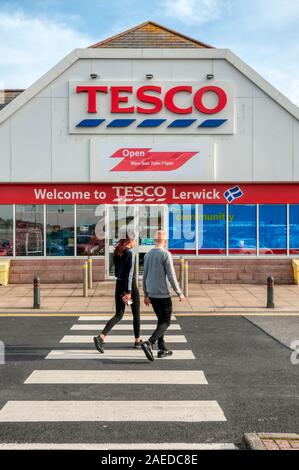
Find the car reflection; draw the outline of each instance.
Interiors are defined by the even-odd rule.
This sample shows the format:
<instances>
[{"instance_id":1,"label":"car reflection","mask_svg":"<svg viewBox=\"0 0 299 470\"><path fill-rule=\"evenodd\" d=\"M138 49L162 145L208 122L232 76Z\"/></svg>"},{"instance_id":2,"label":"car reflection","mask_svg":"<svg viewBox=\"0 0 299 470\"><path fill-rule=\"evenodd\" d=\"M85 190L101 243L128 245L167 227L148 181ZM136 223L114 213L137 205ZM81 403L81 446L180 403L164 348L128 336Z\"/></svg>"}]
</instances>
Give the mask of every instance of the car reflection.
<instances>
[{"instance_id":1,"label":"car reflection","mask_svg":"<svg viewBox=\"0 0 299 470\"><path fill-rule=\"evenodd\" d=\"M229 254L237 254L252 255L256 254L257 250L256 246L257 244L256 239L252 238L232 238L229 242L230 247L229 248ZM260 241L259 246L259 253L262 254L268 255L269 254L273 254L273 250L272 249L267 247L263 244Z\"/></svg>"}]
</instances>

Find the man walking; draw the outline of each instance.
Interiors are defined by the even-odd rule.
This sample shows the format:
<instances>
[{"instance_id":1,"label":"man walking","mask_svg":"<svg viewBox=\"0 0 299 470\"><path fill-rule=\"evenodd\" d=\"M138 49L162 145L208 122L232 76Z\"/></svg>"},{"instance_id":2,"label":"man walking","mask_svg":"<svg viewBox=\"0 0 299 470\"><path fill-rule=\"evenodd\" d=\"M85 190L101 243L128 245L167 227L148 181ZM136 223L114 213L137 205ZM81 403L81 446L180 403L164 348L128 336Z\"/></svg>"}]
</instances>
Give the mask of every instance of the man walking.
<instances>
[{"instance_id":1,"label":"man walking","mask_svg":"<svg viewBox=\"0 0 299 470\"><path fill-rule=\"evenodd\" d=\"M165 230L158 230L155 234L155 247L146 254L144 263L143 286L145 298L144 302L148 307L151 303L158 320L157 327L151 336L148 341L143 342L141 346L146 356L149 361L154 361L153 350L153 345L158 341L158 358L162 358L173 354L173 352L167 349L164 339L164 334L170 324L172 311L172 303L170 285L179 297L180 301L184 300L184 296L178 284L171 255L165 248L167 239Z\"/></svg>"}]
</instances>

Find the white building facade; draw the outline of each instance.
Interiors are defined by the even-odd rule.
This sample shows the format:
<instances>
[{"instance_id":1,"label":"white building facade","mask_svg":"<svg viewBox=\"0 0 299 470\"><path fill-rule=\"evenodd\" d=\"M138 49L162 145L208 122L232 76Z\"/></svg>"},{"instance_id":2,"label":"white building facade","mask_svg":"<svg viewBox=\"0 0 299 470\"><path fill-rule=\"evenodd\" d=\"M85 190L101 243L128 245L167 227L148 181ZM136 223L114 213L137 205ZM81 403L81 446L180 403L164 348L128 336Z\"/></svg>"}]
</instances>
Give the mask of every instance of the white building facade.
<instances>
[{"instance_id":1,"label":"white building facade","mask_svg":"<svg viewBox=\"0 0 299 470\"><path fill-rule=\"evenodd\" d=\"M79 280L82 258L91 254L96 261L98 279L113 277L111 255L115 241L130 229L136 234L139 269L142 273L143 256L153 246L153 233L159 226L168 230L168 247L175 257L183 256L190 260L190 278L199 282L262 282L268 271L280 282L292 282L291 259L299 254L299 109L229 50L210 47L155 24L147 23L90 48L74 50L52 69L0 111L1 172L0 177L0 255L12 259L11 282L28 282L32 274L29 267L35 266L45 281ZM141 43L135 38L149 30L153 38L165 33L172 47L151 47L151 41ZM77 266L78 274L71 276L69 266ZM175 47L175 37L179 39L179 47Z\"/></svg>"}]
</instances>

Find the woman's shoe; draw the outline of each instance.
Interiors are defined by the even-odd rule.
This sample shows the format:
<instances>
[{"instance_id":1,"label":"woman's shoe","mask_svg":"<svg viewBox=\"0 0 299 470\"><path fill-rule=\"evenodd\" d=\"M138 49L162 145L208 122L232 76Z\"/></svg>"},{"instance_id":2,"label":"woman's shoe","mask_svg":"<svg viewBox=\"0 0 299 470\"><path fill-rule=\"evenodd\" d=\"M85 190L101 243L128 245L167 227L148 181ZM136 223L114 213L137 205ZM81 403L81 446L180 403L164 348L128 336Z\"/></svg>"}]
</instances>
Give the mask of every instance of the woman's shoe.
<instances>
[{"instance_id":1,"label":"woman's shoe","mask_svg":"<svg viewBox=\"0 0 299 470\"><path fill-rule=\"evenodd\" d=\"M97 350L98 351L103 354L104 353L104 349L103 346L104 342L102 338L98 336L96 336L93 338L95 347Z\"/></svg>"},{"instance_id":2,"label":"woman's shoe","mask_svg":"<svg viewBox=\"0 0 299 470\"><path fill-rule=\"evenodd\" d=\"M133 348L137 349L141 349L142 340L138 341L135 341Z\"/></svg>"}]
</instances>

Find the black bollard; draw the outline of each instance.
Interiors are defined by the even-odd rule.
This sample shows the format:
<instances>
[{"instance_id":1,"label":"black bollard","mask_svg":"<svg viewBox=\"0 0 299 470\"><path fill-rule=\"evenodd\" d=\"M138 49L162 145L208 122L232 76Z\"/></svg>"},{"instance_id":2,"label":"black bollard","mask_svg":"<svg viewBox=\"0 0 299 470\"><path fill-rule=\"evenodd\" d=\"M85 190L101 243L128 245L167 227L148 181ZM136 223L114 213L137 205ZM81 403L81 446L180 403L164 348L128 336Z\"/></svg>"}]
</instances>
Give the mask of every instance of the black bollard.
<instances>
[{"instance_id":1,"label":"black bollard","mask_svg":"<svg viewBox=\"0 0 299 470\"><path fill-rule=\"evenodd\" d=\"M40 309L40 278L37 276L35 276L33 280L33 309Z\"/></svg>"},{"instance_id":2,"label":"black bollard","mask_svg":"<svg viewBox=\"0 0 299 470\"><path fill-rule=\"evenodd\" d=\"M267 308L273 308L275 307L274 300L274 277L272 276L268 276L267 281Z\"/></svg>"}]
</instances>

